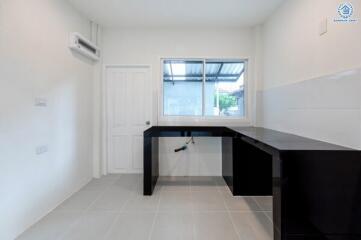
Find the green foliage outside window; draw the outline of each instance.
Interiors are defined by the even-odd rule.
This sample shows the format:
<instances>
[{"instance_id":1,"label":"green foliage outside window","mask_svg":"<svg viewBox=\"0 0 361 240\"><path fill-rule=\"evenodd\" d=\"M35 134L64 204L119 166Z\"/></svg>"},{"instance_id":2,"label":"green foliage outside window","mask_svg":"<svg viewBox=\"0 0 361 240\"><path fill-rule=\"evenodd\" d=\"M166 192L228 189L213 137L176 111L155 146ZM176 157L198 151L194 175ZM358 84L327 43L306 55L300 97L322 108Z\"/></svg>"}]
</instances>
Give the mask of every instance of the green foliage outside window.
<instances>
[{"instance_id":1,"label":"green foliage outside window","mask_svg":"<svg viewBox=\"0 0 361 240\"><path fill-rule=\"evenodd\" d=\"M235 96L230 95L226 93L221 93L219 96L219 105L220 111L226 110L231 107L236 106L237 106L237 100ZM217 100L217 96L215 96L215 104Z\"/></svg>"}]
</instances>

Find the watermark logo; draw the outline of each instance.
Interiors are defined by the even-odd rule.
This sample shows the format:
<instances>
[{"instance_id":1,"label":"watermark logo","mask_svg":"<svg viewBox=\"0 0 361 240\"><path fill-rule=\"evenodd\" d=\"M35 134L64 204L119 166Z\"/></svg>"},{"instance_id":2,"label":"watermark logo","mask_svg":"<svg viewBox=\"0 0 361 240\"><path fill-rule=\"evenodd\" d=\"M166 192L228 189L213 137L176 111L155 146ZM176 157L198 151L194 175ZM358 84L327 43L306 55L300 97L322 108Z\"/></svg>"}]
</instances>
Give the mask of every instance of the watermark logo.
<instances>
[{"instance_id":1,"label":"watermark logo","mask_svg":"<svg viewBox=\"0 0 361 240\"><path fill-rule=\"evenodd\" d=\"M352 4L347 2L348 3L341 3L338 8L337 10L339 17L333 20L336 22L354 22L357 20L353 18L352 17L354 12L354 8Z\"/></svg>"}]
</instances>

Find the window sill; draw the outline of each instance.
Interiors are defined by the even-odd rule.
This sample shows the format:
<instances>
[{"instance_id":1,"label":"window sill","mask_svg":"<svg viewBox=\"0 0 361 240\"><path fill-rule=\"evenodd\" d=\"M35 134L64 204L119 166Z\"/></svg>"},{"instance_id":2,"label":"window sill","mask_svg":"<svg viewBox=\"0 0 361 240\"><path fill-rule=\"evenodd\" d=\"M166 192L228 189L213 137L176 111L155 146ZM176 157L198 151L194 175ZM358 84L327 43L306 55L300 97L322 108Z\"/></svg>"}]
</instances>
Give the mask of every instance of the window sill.
<instances>
[{"instance_id":1,"label":"window sill","mask_svg":"<svg viewBox=\"0 0 361 240\"><path fill-rule=\"evenodd\" d=\"M167 116L163 116L159 118L158 125L163 126L251 126L252 124L250 120L246 118L226 117L199 117Z\"/></svg>"}]
</instances>

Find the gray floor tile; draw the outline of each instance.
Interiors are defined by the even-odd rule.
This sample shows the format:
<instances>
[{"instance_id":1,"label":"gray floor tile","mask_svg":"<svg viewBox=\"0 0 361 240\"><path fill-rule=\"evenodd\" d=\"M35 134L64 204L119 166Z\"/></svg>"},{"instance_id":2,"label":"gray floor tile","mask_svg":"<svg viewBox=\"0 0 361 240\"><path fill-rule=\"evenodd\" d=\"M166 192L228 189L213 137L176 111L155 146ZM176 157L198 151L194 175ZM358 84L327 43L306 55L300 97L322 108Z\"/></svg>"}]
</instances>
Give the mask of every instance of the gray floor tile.
<instances>
[{"instance_id":1,"label":"gray floor tile","mask_svg":"<svg viewBox=\"0 0 361 240\"><path fill-rule=\"evenodd\" d=\"M151 229L154 221L155 213L122 213L117 220L107 235L106 240L147 240L149 239Z\"/></svg>"},{"instance_id":2,"label":"gray floor tile","mask_svg":"<svg viewBox=\"0 0 361 240\"><path fill-rule=\"evenodd\" d=\"M235 240L239 238L234 228L230 218L227 212L200 212L194 214L194 224L195 239L198 240Z\"/></svg>"},{"instance_id":3,"label":"gray floor tile","mask_svg":"<svg viewBox=\"0 0 361 240\"><path fill-rule=\"evenodd\" d=\"M191 176L193 177L189 177L190 183L193 186L200 186L204 185L208 186L210 185L214 186L217 185L217 177L209 176Z\"/></svg>"},{"instance_id":4,"label":"gray floor tile","mask_svg":"<svg viewBox=\"0 0 361 240\"><path fill-rule=\"evenodd\" d=\"M200 176L198 177L192 177L190 178L190 182L191 186L190 187L191 191L204 191L217 190L217 187L218 177Z\"/></svg>"},{"instance_id":5,"label":"gray floor tile","mask_svg":"<svg viewBox=\"0 0 361 240\"><path fill-rule=\"evenodd\" d=\"M221 191L226 205L228 210L233 211L259 211L260 209L258 205L254 200L253 197L247 197L237 196L233 196L229 190L225 190L227 191Z\"/></svg>"},{"instance_id":6,"label":"gray floor tile","mask_svg":"<svg viewBox=\"0 0 361 240\"><path fill-rule=\"evenodd\" d=\"M156 218L151 238L153 240L167 240L171 239L182 240L190 240L194 239L193 232L193 222L192 213L159 213Z\"/></svg>"},{"instance_id":7,"label":"gray floor tile","mask_svg":"<svg viewBox=\"0 0 361 240\"><path fill-rule=\"evenodd\" d=\"M214 177L214 181L216 182L217 186L227 186L227 185L223 177L219 176L221 177Z\"/></svg>"},{"instance_id":8,"label":"gray floor tile","mask_svg":"<svg viewBox=\"0 0 361 240\"><path fill-rule=\"evenodd\" d=\"M70 211L83 211L90 207L91 204L100 196L101 192L99 191L92 191L80 190L62 203L62 204L54 210L59 211L63 210Z\"/></svg>"},{"instance_id":9,"label":"gray floor tile","mask_svg":"<svg viewBox=\"0 0 361 240\"><path fill-rule=\"evenodd\" d=\"M60 238L66 232L81 218L81 212L71 212L53 211L42 219L37 223L30 228L17 238L17 240L47 240L52 239L56 240Z\"/></svg>"},{"instance_id":10,"label":"gray floor tile","mask_svg":"<svg viewBox=\"0 0 361 240\"><path fill-rule=\"evenodd\" d=\"M267 240L272 239L272 197L233 197L222 177L160 177L157 185L152 196L143 196L142 174L114 174L98 179L94 179L81 190L73 195L52 212L20 236L20 240L41 240L102 239L151 240L174 239L185 240L189 239L202 240L220 239L224 240L241 238L243 240Z\"/></svg>"},{"instance_id":11,"label":"gray floor tile","mask_svg":"<svg viewBox=\"0 0 361 240\"><path fill-rule=\"evenodd\" d=\"M273 240L273 227L272 223L268 218L263 212L231 212L232 218L238 232L242 239L253 240Z\"/></svg>"},{"instance_id":12,"label":"gray floor tile","mask_svg":"<svg viewBox=\"0 0 361 240\"><path fill-rule=\"evenodd\" d=\"M103 191L111 184L115 182L119 177L119 175L114 174L110 174L102 177L98 179L93 178L82 190L92 190Z\"/></svg>"},{"instance_id":13,"label":"gray floor tile","mask_svg":"<svg viewBox=\"0 0 361 240\"><path fill-rule=\"evenodd\" d=\"M194 211L226 211L226 207L223 199L221 195L218 191L219 190L214 190L212 191L197 191L191 192L193 206Z\"/></svg>"},{"instance_id":14,"label":"gray floor tile","mask_svg":"<svg viewBox=\"0 0 361 240\"><path fill-rule=\"evenodd\" d=\"M162 185L171 184L177 184L186 185L190 185L190 177L184 176L160 176L158 180L158 183Z\"/></svg>"},{"instance_id":15,"label":"gray floor tile","mask_svg":"<svg viewBox=\"0 0 361 240\"><path fill-rule=\"evenodd\" d=\"M273 222L273 212L271 211L268 211L264 212L269 219Z\"/></svg>"},{"instance_id":16,"label":"gray floor tile","mask_svg":"<svg viewBox=\"0 0 361 240\"><path fill-rule=\"evenodd\" d=\"M258 204L261 209L261 210L268 211L272 211L273 209L273 207L272 196L261 196L259 197L253 197L254 199Z\"/></svg>"},{"instance_id":17,"label":"gray floor tile","mask_svg":"<svg viewBox=\"0 0 361 240\"><path fill-rule=\"evenodd\" d=\"M159 190L155 190L152 196L144 196L143 194L137 193L134 198L127 202L122 211L125 212L156 212L159 204L160 198L160 194Z\"/></svg>"},{"instance_id":18,"label":"gray floor tile","mask_svg":"<svg viewBox=\"0 0 361 240\"><path fill-rule=\"evenodd\" d=\"M90 210L92 211L97 210L116 211L120 211L125 204L129 200L134 197L134 192L126 191L118 191L110 189L109 189L103 193L94 203L91 207Z\"/></svg>"},{"instance_id":19,"label":"gray floor tile","mask_svg":"<svg viewBox=\"0 0 361 240\"><path fill-rule=\"evenodd\" d=\"M129 190L133 191L135 188L141 184L142 184L142 175L138 174L122 174L113 184L112 183L113 187L117 188L120 190Z\"/></svg>"},{"instance_id":20,"label":"gray floor tile","mask_svg":"<svg viewBox=\"0 0 361 240\"><path fill-rule=\"evenodd\" d=\"M188 185L172 185L168 184L170 185L160 185L161 192L162 191L184 191L182 192L186 191L190 191L190 186Z\"/></svg>"},{"instance_id":21,"label":"gray floor tile","mask_svg":"<svg viewBox=\"0 0 361 240\"><path fill-rule=\"evenodd\" d=\"M159 211L166 212L182 212L186 211L188 212L192 211L192 202L191 195L189 191L161 191L160 197L159 210Z\"/></svg>"},{"instance_id":22,"label":"gray floor tile","mask_svg":"<svg viewBox=\"0 0 361 240\"><path fill-rule=\"evenodd\" d=\"M117 215L116 213L112 212L88 212L82 216L80 220L74 225L71 228L61 239L64 240L96 240L103 239L110 228Z\"/></svg>"},{"instance_id":23,"label":"gray floor tile","mask_svg":"<svg viewBox=\"0 0 361 240\"><path fill-rule=\"evenodd\" d=\"M189 191L190 189L190 184L189 177L182 177L178 176L174 177L166 177L162 176L164 177L160 177L157 183L157 185L159 185L161 189L161 191Z\"/></svg>"}]
</instances>

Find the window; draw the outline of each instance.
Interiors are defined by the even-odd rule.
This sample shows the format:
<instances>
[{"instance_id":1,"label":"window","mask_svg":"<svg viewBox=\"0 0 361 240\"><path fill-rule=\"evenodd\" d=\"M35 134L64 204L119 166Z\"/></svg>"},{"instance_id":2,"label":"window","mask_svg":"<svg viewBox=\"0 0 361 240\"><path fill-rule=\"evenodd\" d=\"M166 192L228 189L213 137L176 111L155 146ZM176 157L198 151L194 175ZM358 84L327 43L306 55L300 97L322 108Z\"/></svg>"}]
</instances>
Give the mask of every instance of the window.
<instances>
[{"instance_id":1,"label":"window","mask_svg":"<svg viewBox=\"0 0 361 240\"><path fill-rule=\"evenodd\" d=\"M202 106L203 84L203 61L179 60L165 60L163 67L163 93L164 115L179 116L202 116Z\"/></svg>"},{"instance_id":2,"label":"window","mask_svg":"<svg viewBox=\"0 0 361 240\"><path fill-rule=\"evenodd\" d=\"M246 61L242 60L223 60L203 59L199 60L185 59L167 59L163 61L163 116L193 116L216 117L235 117L240 118L245 117L245 101L244 94Z\"/></svg>"}]
</instances>

